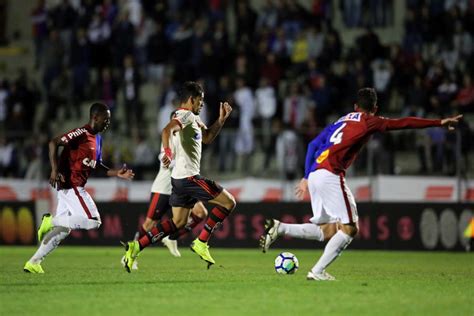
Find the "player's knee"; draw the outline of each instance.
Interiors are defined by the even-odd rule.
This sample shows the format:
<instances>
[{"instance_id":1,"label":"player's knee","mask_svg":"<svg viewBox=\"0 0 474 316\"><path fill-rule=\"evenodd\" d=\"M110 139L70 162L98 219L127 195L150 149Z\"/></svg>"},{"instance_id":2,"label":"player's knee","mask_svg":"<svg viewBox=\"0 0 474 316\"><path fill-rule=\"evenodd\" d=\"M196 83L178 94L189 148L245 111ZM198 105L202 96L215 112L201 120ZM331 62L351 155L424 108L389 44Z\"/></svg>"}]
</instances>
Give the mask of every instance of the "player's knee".
<instances>
[{"instance_id":1,"label":"player's knee","mask_svg":"<svg viewBox=\"0 0 474 316\"><path fill-rule=\"evenodd\" d=\"M358 226L356 223L353 223L349 224L344 224L341 226L341 230L348 235L352 237L355 237L359 231Z\"/></svg>"},{"instance_id":2,"label":"player's knee","mask_svg":"<svg viewBox=\"0 0 474 316\"><path fill-rule=\"evenodd\" d=\"M187 218L183 217L174 218L174 216L172 220L177 229L179 229L183 227L187 224Z\"/></svg>"},{"instance_id":3,"label":"player's knee","mask_svg":"<svg viewBox=\"0 0 474 316\"><path fill-rule=\"evenodd\" d=\"M337 232L338 228L336 224L331 223L331 224L320 225L323 232L324 240L327 241L333 237Z\"/></svg>"},{"instance_id":4,"label":"player's knee","mask_svg":"<svg viewBox=\"0 0 474 316\"><path fill-rule=\"evenodd\" d=\"M194 215L202 219L207 217L208 213L206 208L204 207L197 207L192 209L194 210L192 211Z\"/></svg>"},{"instance_id":5,"label":"player's knee","mask_svg":"<svg viewBox=\"0 0 474 316\"><path fill-rule=\"evenodd\" d=\"M228 199L225 204L225 205L223 206L231 212L235 209L236 205L236 203L235 198L231 195L229 193Z\"/></svg>"}]
</instances>

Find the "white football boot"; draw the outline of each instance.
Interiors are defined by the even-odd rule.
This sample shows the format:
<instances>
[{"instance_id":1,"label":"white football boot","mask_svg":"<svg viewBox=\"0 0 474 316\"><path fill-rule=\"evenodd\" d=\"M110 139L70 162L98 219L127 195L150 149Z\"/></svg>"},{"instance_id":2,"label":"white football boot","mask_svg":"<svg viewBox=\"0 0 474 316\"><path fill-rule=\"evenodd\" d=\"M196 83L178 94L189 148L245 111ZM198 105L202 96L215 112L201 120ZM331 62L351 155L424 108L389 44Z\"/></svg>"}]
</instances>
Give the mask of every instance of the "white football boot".
<instances>
[{"instance_id":1,"label":"white football boot","mask_svg":"<svg viewBox=\"0 0 474 316\"><path fill-rule=\"evenodd\" d=\"M173 240L169 239L169 236L164 237L161 241L169 250L171 254L175 257L181 257L181 255L178 249L177 240Z\"/></svg>"},{"instance_id":2,"label":"white football boot","mask_svg":"<svg viewBox=\"0 0 474 316\"><path fill-rule=\"evenodd\" d=\"M273 219L266 219L265 222L265 230L264 234L260 238L260 248L261 246L263 252L265 253L269 248L272 243L277 239L279 235L278 232L278 228L280 224L280 221Z\"/></svg>"},{"instance_id":3,"label":"white football boot","mask_svg":"<svg viewBox=\"0 0 474 316\"><path fill-rule=\"evenodd\" d=\"M324 270L320 273L314 273L311 271L307 273L306 279L312 281L332 281L336 280L334 276L331 275Z\"/></svg>"}]
</instances>

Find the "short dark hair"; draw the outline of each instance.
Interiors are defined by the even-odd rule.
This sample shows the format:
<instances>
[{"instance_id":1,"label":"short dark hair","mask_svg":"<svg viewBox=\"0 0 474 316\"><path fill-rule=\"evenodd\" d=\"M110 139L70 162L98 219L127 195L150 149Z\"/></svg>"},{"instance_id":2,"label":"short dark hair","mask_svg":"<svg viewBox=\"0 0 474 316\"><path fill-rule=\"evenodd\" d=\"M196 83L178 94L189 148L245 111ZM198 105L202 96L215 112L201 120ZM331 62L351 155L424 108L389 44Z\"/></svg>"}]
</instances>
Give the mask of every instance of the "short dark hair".
<instances>
[{"instance_id":1,"label":"short dark hair","mask_svg":"<svg viewBox=\"0 0 474 316\"><path fill-rule=\"evenodd\" d=\"M101 114L106 112L110 109L109 108L106 104L100 102L96 102L91 105L89 113L91 118L94 115Z\"/></svg>"},{"instance_id":2,"label":"short dark hair","mask_svg":"<svg viewBox=\"0 0 474 316\"><path fill-rule=\"evenodd\" d=\"M181 103L182 103L186 102L191 96L193 98L202 95L203 91L203 89L201 85L196 82L192 81L186 81L181 88L178 93L178 98Z\"/></svg>"},{"instance_id":3,"label":"short dark hair","mask_svg":"<svg viewBox=\"0 0 474 316\"><path fill-rule=\"evenodd\" d=\"M366 87L359 90L358 89L357 98L357 105L361 108L369 111L373 110L377 103L377 94L375 90L376 89Z\"/></svg>"}]
</instances>

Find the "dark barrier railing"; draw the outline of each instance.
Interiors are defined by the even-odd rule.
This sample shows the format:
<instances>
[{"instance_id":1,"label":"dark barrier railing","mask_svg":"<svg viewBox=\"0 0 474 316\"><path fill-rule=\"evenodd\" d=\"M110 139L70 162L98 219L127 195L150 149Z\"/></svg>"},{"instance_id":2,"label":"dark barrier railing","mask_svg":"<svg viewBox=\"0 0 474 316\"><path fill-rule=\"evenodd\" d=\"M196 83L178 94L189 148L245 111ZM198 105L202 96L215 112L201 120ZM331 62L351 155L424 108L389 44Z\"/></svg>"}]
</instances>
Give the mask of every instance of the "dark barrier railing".
<instances>
[{"instance_id":1,"label":"dark barrier railing","mask_svg":"<svg viewBox=\"0 0 474 316\"><path fill-rule=\"evenodd\" d=\"M463 237L463 233L474 213L474 204L404 203L360 203L358 206L360 229L359 235L351 245L351 249L387 249L410 250L464 250L470 241ZM233 247L258 248L258 237L263 233L263 222L265 218L276 218L285 222L294 223L308 222L312 214L310 205L306 203L239 203L235 212L229 217L221 228L215 232L210 243L213 247ZM99 230L85 231L74 231L64 243L71 245L119 245L120 240L132 239L139 224L143 221L148 203L97 203L103 223ZM36 240L31 228L34 224L33 203L1 203L1 244L33 244ZM323 244L315 241L290 238L280 238L273 246L280 248L322 248ZM180 245L188 245L200 230L201 226L197 226L192 233L180 240ZM22 234L24 229L28 238Z\"/></svg>"}]
</instances>

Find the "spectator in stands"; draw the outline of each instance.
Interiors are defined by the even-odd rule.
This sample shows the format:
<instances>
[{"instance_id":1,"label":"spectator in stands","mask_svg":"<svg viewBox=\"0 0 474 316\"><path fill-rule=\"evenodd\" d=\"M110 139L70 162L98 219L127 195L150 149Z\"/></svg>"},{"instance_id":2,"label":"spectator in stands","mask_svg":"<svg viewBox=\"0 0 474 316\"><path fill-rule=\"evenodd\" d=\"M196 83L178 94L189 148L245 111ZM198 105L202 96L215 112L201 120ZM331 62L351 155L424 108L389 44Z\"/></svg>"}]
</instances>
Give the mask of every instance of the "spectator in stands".
<instances>
[{"instance_id":1,"label":"spectator in stands","mask_svg":"<svg viewBox=\"0 0 474 316\"><path fill-rule=\"evenodd\" d=\"M299 137L292 127L288 124L284 124L276 139L276 158L279 172L284 182L284 186L283 191L285 200L290 200L294 199L293 188L294 190L294 185L293 181L298 177L301 169L301 163L303 159L304 150Z\"/></svg>"},{"instance_id":2,"label":"spectator in stands","mask_svg":"<svg viewBox=\"0 0 474 316\"><path fill-rule=\"evenodd\" d=\"M462 88L458 92L453 105L456 106L461 113L470 112L474 112L474 86L471 75L467 74L463 74L463 84Z\"/></svg>"},{"instance_id":3,"label":"spectator in stands","mask_svg":"<svg viewBox=\"0 0 474 316\"><path fill-rule=\"evenodd\" d=\"M372 72L372 81L376 90L380 104L387 104L390 96L390 87L392 75L392 71L391 66L388 60L384 59L377 59L372 62L371 66Z\"/></svg>"},{"instance_id":4,"label":"spectator in stands","mask_svg":"<svg viewBox=\"0 0 474 316\"><path fill-rule=\"evenodd\" d=\"M156 23L153 28L153 32L148 39L147 48L148 74L149 79L154 83L160 84L164 78L165 74L166 63L168 59L169 53L169 44L164 32L162 23Z\"/></svg>"},{"instance_id":5,"label":"spectator in stands","mask_svg":"<svg viewBox=\"0 0 474 316\"><path fill-rule=\"evenodd\" d=\"M272 134L273 134L272 126L274 117L277 111L277 102L275 89L270 85L268 80L264 77L260 79L260 85L255 94L256 107L258 116L260 120L261 140L261 144L264 154L264 161L261 170L266 171L269 167L274 154L273 150L274 146Z\"/></svg>"},{"instance_id":6,"label":"spectator in stands","mask_svg":"<svg viewBox=\"0 0 474 316\"><path fill-rule=\"evenodd\" d=\"M263 64L260 68L260 76L266 78L269 82L274 88L277 88L281 78L283 74L283 72L281 68L276 59L276 58L275 54L271 53L267 53L265 61Z\"/></svg>"},{"instance_id":7,"label":"spectator in stands","mask_svg":"<svg viewBox=\"0 0 474 316\"><path fill-rule=\"evenodd\" d=\"M122 66L126 56L131 56L134 54L135 34L135 28L130 19L130 13L127 11L125 11L120 14L119 22L114 26L112 31L113 47L113 55L115 62L115 66L119 67Z\"/></svg>"},{"instance_id":8,"label":"spectator in stands","mask_svg":"<svg viewBox=\"0 0 474 316\"><path fill-rule=\"evenodd\" d=\"M65 51L64 47L62 43L56 30L52 30L49 35L49 39L45 46L44 57L43 86L44 84L45 91L47 96L50 91L52 82L59 76L63 68L63 62Z\"/></svg>"},{"instance_id":9,"label":"spectator in stands","mask_svg":"<svg viewBox=\"0 0 474 316\"><path fill-rule=\"evenodd\" d=\"M431 165L431 172L436 173L442 173L445 169L445 162L444 155L445 151L446 135L446 131L442 128L430 128L426 130L429 137L430 143Z\"/></svg>"},{"instance_id":10,"label":"spectator in stands","mask_svg":"<svg viewBox=\"0 0 474 316\"><path fill-rule=\"evenodd\" d=\"M257 19L257 15L256 14L251 7L248 0L241 0L236 2L235 14L236 16L236 25L237 29L236 36L236 42L250 43L253 37L254 32Z\"/></svg>"},{"instance_id":11,"label":"spectator in stands","mask_svg":"<svg viewBox=\"0 0 474 316\"><path fill-rule=\"evenodd\" d=\"M72 101L76 110L76 117L80 116L79 108L81 103L85 101L88 96L87 91L89 87L90 56L91 55L90 46L86 36L86 31L82 28L78 28L72 42L70 65L72 69Z\"/></svg>"},{"instance_id":12,"label":"spectator in stands","mask_svg":"<svg viewBox=\"0 0 474 316\"><path fill-rule=\"evenodd\" d=\"M236 163L235 146L236 132L239 125L239 108L234 106L233 110L228 118L219 135L219 171L223 172L227 171L234 172ZM217 100L229 100L232 105L234 99L233 95L233 91L229 77L225 75L220 78L217 93Z\"/></svg>"},{"instance_id":13,"label":"spectator in stands","mask_svg":"<svg viewBox=\"0 0 474 316\"><path fill-rule=\"evenodd\" d=\"M35 69L39 69L39 68L42 63L43 57L42 57L44 46L48 36L47 23L47 11L46 9L45 0L38 0L37 4L31 13L32 33L33 40L34 44L35 54Z\"/></svg>"},{"instance_id":14,"label":"spectator in stands","mask_svg":"<svg viewBox=\"0 0 474 316\"><path fill-rule=\"evenodd\" d=\"M135 173L136 174L135 179L140 180L144 179L146 176L146 172L151 172L154 176L156 173L156 168L159 164L157 160L157 156L156 154L150 145L146 140L144 136L139 133L135 142L134 149L133 165Z\"/></svg>"},{"instance_id":15,"label":"spectator in stands","mask_svg":"<svg viewBox=\"0 0 474 316\"><path fill-rule=\"evenodd\" d=\"M275 5L274 4L273 0L265 0L263 7L259 10L256 25L256 29L260 29L264 28L273 29L276 27L278 20L278 11Z\"/></svg>"},{"instance_id":16,"label":"spectator in stands","mask_svg":"<svg viewBox=\"0 0 474 316\"><path fill-rule=\"evenodd\" d=\"M306 97L302 94L300 84L296 82L291 82L288 93L284 100L283 107L283 123L288 125L292 128L297 131L301 130L301 127L306 115L309 105Z\"/></svg>"},{"instance_id":17,"label":"spectator in stands","mask_svg":"<svg viewBox=\"0 0 474 316\"><path fill-rule=\"evenodd\" d=\"M125 55L123 62L123 70L121 76L121 87L123 95L124 103L124 107L126 119L126 130L139 126L143 129L142 114L142 107L140 99L140 76L138 70L135 66L133 56L131 55Z\"/></svg>"},{"instance_id":18,"label":"spectator in stands","mask_svg":"<svg viewBox=\"0 0 474 316\"><path fill-rule=\"evenodd\" d=\"M351 28L355 27L359 27L361 25L362 9L362 0L344 0L340 2L342 10L343 15L343 19L346 27Z\"/></svg>"},{"instance_id":19,"label":"spectator in stands","mask_svg":"<svg viewBox=\"0 0 474 316\"><path fill-rule=\"evenodd\" d=\"M102 70L98 86L98 98L104 102L110 109L111 113L115 112L117 104L117 96L118 84L116 78L108 67L102 68ZM114 127L112 124L112 130Z\"/></svg>"},{"instance_id":20,"label":"spectator in stands","mask_svg":"<svg viewBox=\"0 0 474 316\"><path fill-rule=\"evenodd\" d=\"M165 77L163 82L161 94L158 99L158 116L157 133L161 136L161 132L164 128L169 122L171 113L176 110L177 106L177 93L170 77Z\"/></svg>"},{"instance_id":21,"label":"spectator in stands","mask_svg":"<svg viewBox=\"0 0 474 316\"><path fill-rule=\"evenodd\" d=\"M77 20L77 13L70 3L70 0L62 0L60 4L59 4L50 11L50 15L52 22L52 27L58 32L60 40L64 49L64 59L62 60L63 64L67 64L69 62L69 58L71 50L71 45L73 33L73 28L75 27Z\"/></svg>"},{"instance_id":22,"label":"spectator in stands","mask_svg":"<svg viewBox=\"0 0 474 316\"><path fill-rule=\"evenodd\" d=\"M19 170L19 161L17 151L13 142L8 140L4 137L0 135L0 176L8 178L15 178L19 176L18 172Z\"/></svg>"},{"instance_id":23,"label":"spectator in stands","mask_svg":"<svg viewBox=\"0 0 474 316\"><path fill-rule=\"evenodd\" d=\"M4 132L5 124L7 118L8 112L8 106L7 101L9 96L9 92L8 85L6 81L7 80L0 80L0 130L2 133Z\"/></svg>"},{"instance_id":24,"label":"spectator in stands","mask_svg":"<svg viewBox=\"0 0 474 316\"><path fill-rule=\"evenodd\" d=\"M240 77L236 79L236 89L234 93L234 99L239 111L239 125L237 137L235 140L235 151L240 161L240 170L245 173L250 173L252 168L250 158L254 148L254 130L253 121L255 113L255 103L252 90L248 87L244 78Z\"/></svg>"},{"instance_id":25,"label":"spectator in stands","mask_svg":"<svg viewBox=\"0 0 474 316\"><path fill-rule=\"evenodd\" d=\"M91 47L91 65L97 72L97 78L100 74L102 69L103 68L110 64L111 52L110 42L111 36L111 28L107 21L98 13L95 13L92 18L92 20L88 26L88 37Z\"/></svg>"}]
</instances>

